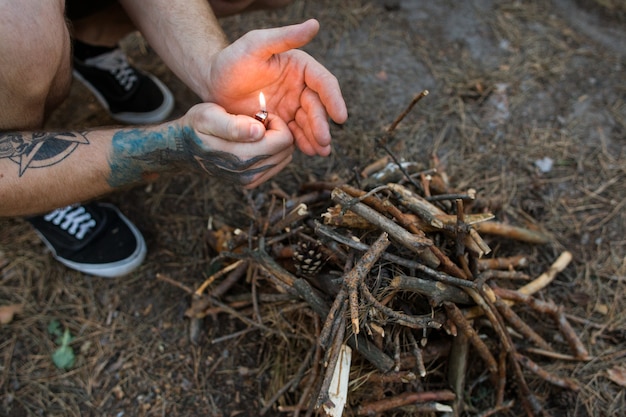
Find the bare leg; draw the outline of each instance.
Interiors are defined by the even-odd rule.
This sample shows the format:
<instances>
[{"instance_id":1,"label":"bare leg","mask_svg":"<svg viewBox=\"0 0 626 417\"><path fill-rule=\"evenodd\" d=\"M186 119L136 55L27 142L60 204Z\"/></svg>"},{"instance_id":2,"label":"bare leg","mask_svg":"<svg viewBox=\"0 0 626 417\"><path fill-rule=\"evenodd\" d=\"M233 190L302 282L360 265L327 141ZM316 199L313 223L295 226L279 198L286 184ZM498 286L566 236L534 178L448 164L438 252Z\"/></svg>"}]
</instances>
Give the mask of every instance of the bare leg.
<instances>
[{"instance_id":1,"label":"bare leg","mask_svg":"<svg viewBox=\"0 0 626 417\"><path fill-rule=\"evenodd\" d=\"M135 30L135 26L128 17L119 3L115 2L103 9L83 18L72 21L72 35L77 39L87 44L108 47L115 47L121 39Z\"/></svg>"},{"instance_id":2,"label":"bare leg","mask_svg":"<svg viewBox=\"0 0 626 417\"><path fill-rule=\"evenodd\" d=\"M35 129L42 127L46 117L68 94L71 81L70 40L64 14L64 0L25 0L17 2L0 0L0 77L0 130Z\"/></svg>"}]
</instances>

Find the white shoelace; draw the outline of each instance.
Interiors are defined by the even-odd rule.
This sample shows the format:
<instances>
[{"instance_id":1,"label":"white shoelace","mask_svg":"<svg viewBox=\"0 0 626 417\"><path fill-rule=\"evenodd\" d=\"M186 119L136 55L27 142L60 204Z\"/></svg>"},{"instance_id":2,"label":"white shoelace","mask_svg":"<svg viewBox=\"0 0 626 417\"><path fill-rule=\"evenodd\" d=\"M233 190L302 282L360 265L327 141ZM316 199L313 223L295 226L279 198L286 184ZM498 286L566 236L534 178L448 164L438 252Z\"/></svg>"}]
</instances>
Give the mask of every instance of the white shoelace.
<instances>
[{"instance_id":1,"label":"white shoelace","mask_svg":"<svg viewBox=\"0 0 626 417\"><path fill-rule=\"evenodd\" d=\"M91 217L90 213L86 212L85 208L81 206L69 206L52 211L43 217L44 219L49 222L60 227L60 228L81 241L91 229L96 226L96 221Z\"/></svg>"},{"instance_id":2,"label":"white shoelace","mask_svg":"<svg viewBox=\"0 0 626 417\"><path fill-rule=\"evenodd\" d=\"M121 49L118 48L110 52L85 60L85 64L96 67L103 70L109 71L116 79L123 88L127 91L131 90L133 86L138 79L136 72L130 65L125 55Z\"/></svg>"}]
</instances>

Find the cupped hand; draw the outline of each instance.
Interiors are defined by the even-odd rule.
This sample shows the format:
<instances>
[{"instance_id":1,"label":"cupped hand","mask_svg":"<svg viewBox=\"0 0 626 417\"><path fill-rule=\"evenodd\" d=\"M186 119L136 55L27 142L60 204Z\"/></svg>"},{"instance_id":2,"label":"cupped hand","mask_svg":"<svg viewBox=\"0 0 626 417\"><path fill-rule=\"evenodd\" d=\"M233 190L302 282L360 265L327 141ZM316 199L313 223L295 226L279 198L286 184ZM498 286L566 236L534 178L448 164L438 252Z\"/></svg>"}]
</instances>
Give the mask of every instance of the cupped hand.
<instances>
[{"instance_id":1,"label":"cupped hand","mask_svg":"<svg viewBox=\"0 0 626 417\"><path fill-rule=\"evenodd\" d=\"M212 103L203 103L192 107L183 118L185 145L200 168L210 174L228 181L243 185L247 188L253 188L268 180L282 170L292 159L292 155L295 150L293 135L284 121L270 113L268 117L268 129L262 123L248 116L228 114L222 107Z\"/></svg>"},{"instance_id":2,"label":"cupped hand","mask_svg":"<svg viewBox=\"0 0 626 417\"><path fill-rule=\"evenodd\" d=\"M299 149L307 155L329 155L331 138L328 117L341 124L347 119L347 110L337 79L323 66L308 54L297 49L312 40L319 30L319 23L315 20L309 20L301 24L277 28L251 31L211 58L207 77L208 83L206 100L220 104L230 113L253 115L259 110L259 93L263 92L266 98L268 111L276 114L287 123Z\"/></svg>"}]
</instances>

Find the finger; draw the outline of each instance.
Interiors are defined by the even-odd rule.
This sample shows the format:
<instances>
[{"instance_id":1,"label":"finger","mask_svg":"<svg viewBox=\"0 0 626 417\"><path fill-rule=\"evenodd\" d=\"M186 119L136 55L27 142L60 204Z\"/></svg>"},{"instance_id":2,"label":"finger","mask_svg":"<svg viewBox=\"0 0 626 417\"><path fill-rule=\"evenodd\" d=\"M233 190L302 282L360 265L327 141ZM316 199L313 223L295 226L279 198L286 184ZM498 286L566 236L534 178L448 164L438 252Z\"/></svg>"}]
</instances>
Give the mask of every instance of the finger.
<instances>
[{"instance_id":1,"label":"finger","mask_svg":"<svg viewBox=\"0 0 626 417\"><path fill-rule=\"evenodd\" d=\"M262 142L269 142L284 147L293 145L294 141L294 137L290 129L283 119L274 114L270 113L268 115L268 122L264 137Z\"/></svg>"},{"instance_id":2,"label":"finger","mask_svg":"<svg viewBox=\"0 0 626 417\"><path fill-rule=\"evenodd\" d=\"M270 116L270 123L263 139L255 142L225 142L221 150L236 155L241 159L246 160L258 159L260 157L264 158L257 165L273 164L276 160L276 155L280 155L290 148L293 153L294 145L294 138L286 123L277 116Z\"/></svg>"},{"instance_id":3,"label":"finger","mask_svg":"<svg viewBox=\"0 0 626 417\"><path fill-rule=\"evenodd\" d=\"M249 189L255 188L270 179L276 175L281 171L292 161L294 147L284 158L273 167L254 178L252 182L244 186L244 188Z\"/></svg>"},{"instance_id":4,"label":"finger","mask_svg":"<svg viewBox=\"0 0 626 417\"><path fill-rule=\"evenodd\" d=\"M318 144L313 136L310 125L308 123L308 117L306 113L303 108L299 108L295 116L295 122L300 128L309 147L311 147L313 154L317 154L317 151L319 147Z\"/></svg>"},{"instance_id":5,"label":"finger","mask_svg":"<svg viewBox=\"0 0 626 417\"><path fill-rule=\"evenodd\" d=\"M232 154L235 158L225 156L224 154L218 155L222 159L212 158L208 162L217 162L216 166L204 164L205 170L226 180L246 186L253 184L257 184L259 178L267 175L271 176L278 172L277 167L284 167L283 160L290 157L295 150L295 146L291 145L273 154L253 154L249 160L246 156L242 158Z\"/></svg>"},{"instance_id":6,"label":"finger","mask_svg":"<svg viewBox=\"0 0 626 417\"><path fill-rule=\"evenodd\" d=\"M328 122L328 115L317 93L312 90L307 88L302 92L301 99L302 108L306 116L307 129L304 131L317 142L320 146L324 147L330 144L331 140L330 130Z\"/></svg>"},{"instance_id":7,"label":"finger","mask_svg":"<svg viewBox=\"0 0 626 417\"><path fill-rule=\"evenodd\" d=\"M289 123L289 127L291 131L294 136L296 144L299 150L305 154L309 156L313 156L317 154L317 150L312 144L302 129L295 120L294 120Z\"/></svg>"},{"instance_id":8,"label":"finger","mask_svg":"<svg viewBox=\"0 0 626 417\"><path fill-rule=\"evenodd\" d=\"M318 94L329 116L337 123L343 123L347 120L348 114L346 105L342 95L340 86L336 77L327 69L308 55L307 56L310 61L305 68L304 77L305 84L311 89ZM293 51L298 52L305 54L301 51Z\"/></svg>"},{"instance_id":9,"label":"finger","mask_svg":"<svg viewBox=\"0 0 626 417\"><path fill-rule=\"evenodd\" d=\"M293 153L295 150L295 146L290 147L285 149L278 154L272 156L250 167L247 174L243 175L241 179L244 186L249 188L255 186L277 174L286 164L285 160L290 161Z\"/></svg>"},{"instance_id":10,"label":"finger","mask_svg":"<svg viewBox=\"0 0 626 417\"><path fill-rule=\"evenodd\" d=\"M296 114L295 122L300 128L304 137L298 143L312 150L309 152L304 152L308 155L314 155L327 156L331 153L330 140L330 133L328 129L327 121L323 120L326 126L326 136L322 139L321 139L315 135L311 121L311 116L305 112L303 108L300 108Z\"/></svg>"}]
</instances>

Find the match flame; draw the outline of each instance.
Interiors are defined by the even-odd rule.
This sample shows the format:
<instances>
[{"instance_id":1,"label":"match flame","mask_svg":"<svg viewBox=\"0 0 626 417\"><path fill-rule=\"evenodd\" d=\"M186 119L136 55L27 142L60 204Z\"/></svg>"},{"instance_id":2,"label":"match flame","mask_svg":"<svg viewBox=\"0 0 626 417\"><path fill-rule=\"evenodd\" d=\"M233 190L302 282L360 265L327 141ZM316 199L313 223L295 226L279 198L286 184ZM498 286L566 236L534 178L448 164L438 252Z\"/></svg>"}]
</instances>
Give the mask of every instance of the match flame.
<instances>
[{"instance_id":1,"label":"match flame","mask_svg":"<svg viewBox=\"0 0 626 417\"><path fill-rule=\"evenodd\" d=\"M266 111L266 101L263 92L260 92L259 97L260 108L262 111Z\"/></svg>"}]
</instances>

